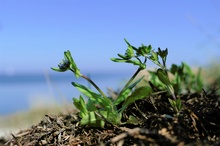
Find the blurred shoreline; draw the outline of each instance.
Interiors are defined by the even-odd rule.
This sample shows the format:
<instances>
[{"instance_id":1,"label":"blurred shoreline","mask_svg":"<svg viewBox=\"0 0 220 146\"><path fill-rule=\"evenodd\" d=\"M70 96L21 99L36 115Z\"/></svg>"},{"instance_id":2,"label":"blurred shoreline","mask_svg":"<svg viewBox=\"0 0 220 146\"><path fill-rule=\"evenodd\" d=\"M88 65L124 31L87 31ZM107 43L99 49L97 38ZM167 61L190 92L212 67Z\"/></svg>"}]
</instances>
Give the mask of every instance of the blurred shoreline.
<instances>
[{"instance_id":1,"label":"blurred shoreline","mask_svg":"<svg viewBox=\"0 0 220 146\"><path fill-rule=\"evenodd\" d=\"M1 100L0 105L0 116L3 115L12 114L18 111L23 111L28 110L36 103L44 105L49 105L54 102L55 103L63 104L64 103L72 103L72 98L74 97L78 98L81 93L71 85L71 82L76 82L83 85L94 89L88 82L81 78L76 79L74 75L69 72L65 73L55 73L49 74L50 73L41 74L21 74L9 75L11 76L0 74L0 96ZM132 72L126 74L124 73L88 73L87 75L105 92L107 92L107 88L117 89L124 85L123 83L132 75Z\"/></svg>"}]
</instances>

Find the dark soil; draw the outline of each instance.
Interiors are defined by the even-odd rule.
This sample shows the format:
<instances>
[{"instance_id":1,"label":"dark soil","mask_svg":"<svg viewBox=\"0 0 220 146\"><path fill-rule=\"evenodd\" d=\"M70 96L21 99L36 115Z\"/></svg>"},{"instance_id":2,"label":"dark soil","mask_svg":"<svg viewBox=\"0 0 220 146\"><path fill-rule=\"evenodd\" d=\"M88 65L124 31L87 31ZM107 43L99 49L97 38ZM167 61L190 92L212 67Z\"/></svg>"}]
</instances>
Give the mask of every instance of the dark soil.
<instances>
[{"instance_id":1,"label":"dark soil","mask_svg":"<svg viewBox=\"0 0 220 146\"><path fill-rule=\"evenodd\" d=\"M106 125L106 128L96 128L84 126L85 127L80 126L78 115L74 113L66 115L55 116L47 115L45 117L38 125L34 125L28 129L23 130L15 134L10 134L12 135L11 139L0 139L0 146L3 144L8 145L28 146L41 145L45 145L49 146L60 145L78 146L83 145L107 145L111 146L132 145L176 145L180 146L185 145L220 145L220 96L215 94L197 93L193 94L185 94L178 97L181 98L183 105L182 109L178 117L169 104L167 94L162 94L156 95L146 99L138 101L128 107L123 115L123 119L126 119L130 114L138 118L139 123L127 125L119 126Z\"/></svg>"}]
</instances>

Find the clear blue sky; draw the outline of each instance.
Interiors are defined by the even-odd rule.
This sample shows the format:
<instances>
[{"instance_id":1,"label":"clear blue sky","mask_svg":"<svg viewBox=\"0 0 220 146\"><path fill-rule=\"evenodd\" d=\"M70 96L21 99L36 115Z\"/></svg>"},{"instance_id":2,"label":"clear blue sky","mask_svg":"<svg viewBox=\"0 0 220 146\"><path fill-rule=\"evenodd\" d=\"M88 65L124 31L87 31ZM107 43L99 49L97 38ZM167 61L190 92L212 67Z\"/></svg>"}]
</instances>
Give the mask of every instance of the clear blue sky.
<instances>
[{"instance_id":1,"label":"clear blue sky","mask_svg":"<svg viewBox=\"0 0 220 146\"><path fill-rule=\"evenodd\" d=\"M213 58L219 58L220 54L220 2L216 0L121 0L41 0L0 0L0 73L11 72L38 72L49 71L51 66L56 66L63 57L63 52L68 49L72 52L73 57L78 65L82 72L93 71L102 69L103 71L118 70L124 71L130 67L129 65L118 64L111 62L109 58L116 57L116 53L123 53L127 47L123 39L125 38L132 44L137 47L143 44L147 45L151 44L154 48L161 47L161 49L168 48L169 52L168 59L168 64L177 63L184 61L192 65L204 65Z\"/></svg>"}]
</instances>

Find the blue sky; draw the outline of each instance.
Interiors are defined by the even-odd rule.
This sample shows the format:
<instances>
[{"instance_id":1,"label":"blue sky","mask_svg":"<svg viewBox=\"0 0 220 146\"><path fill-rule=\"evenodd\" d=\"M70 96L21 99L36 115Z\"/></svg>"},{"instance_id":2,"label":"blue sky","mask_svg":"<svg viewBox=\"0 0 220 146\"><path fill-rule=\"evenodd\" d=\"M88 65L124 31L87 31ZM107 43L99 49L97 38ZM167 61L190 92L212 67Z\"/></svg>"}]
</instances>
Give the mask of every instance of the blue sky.
<instances>
[{"instance_id":1,"label":"blue sky","mask_svg":"<svg viewBox=\"0 0 220 146\"><path fill-rule=\"evenodd\" d=\"M124 71L135 68L129 65L119 64L110 61L110 57L116 57L116 53L124 53L126 46L124 39L125 38L133 45L138 47L142 44L148 45L151 44L156 50L159 46L162 49L168 48L169 52L168 59L168 64L176 63L178 64L182 61L186 62L194 66L206 65L210 60L220 57L220 2L217 0L125 0L94 0L90 1L82 0L0 0L0 73L40 72L49 71L51 66L56 66L63 57L64 50L70 50L72 55L82 72L97 71L116 71L114 70Z\"/></svg>"}]
</instances>

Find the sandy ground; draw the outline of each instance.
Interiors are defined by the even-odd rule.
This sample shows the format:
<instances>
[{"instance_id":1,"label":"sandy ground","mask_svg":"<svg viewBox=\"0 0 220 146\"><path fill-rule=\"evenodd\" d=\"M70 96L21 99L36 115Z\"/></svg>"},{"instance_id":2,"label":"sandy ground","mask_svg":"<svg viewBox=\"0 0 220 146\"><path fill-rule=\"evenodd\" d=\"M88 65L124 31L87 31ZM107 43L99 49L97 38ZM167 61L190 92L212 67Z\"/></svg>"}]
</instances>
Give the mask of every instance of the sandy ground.
<instances>
[{"instance_id":1,"label":"sandy ground","mask_svg":"<svg viewBox=\"0 0 220 146\"><path fill-rule=\"evenodd\" d=\"M16 134L19 130L28 128L33 125L38 123L43 119L45 115L58 115L62 113L66 113L73 112L74 108L73 105L69 104L67 104L60 106L56 105L48 107L42 107L42 106L31 108L30 110L26 111L19 112L4 116L0 116L0 137L6 137L10 136L11 138L11 133Z\"/></svg>"},{"instance_id":2,"label":"sandy ground","mask_svg":"<svg viewBox=\"0 0 220 146\"><path fill-rule=\"evenodd\" d=\"M1 128L0 131L0 137L4 137L9 138L11 137L11 133L16 133L22 128L14 127L7 127L5 128Z\"/></svg>"}]
</instances>

